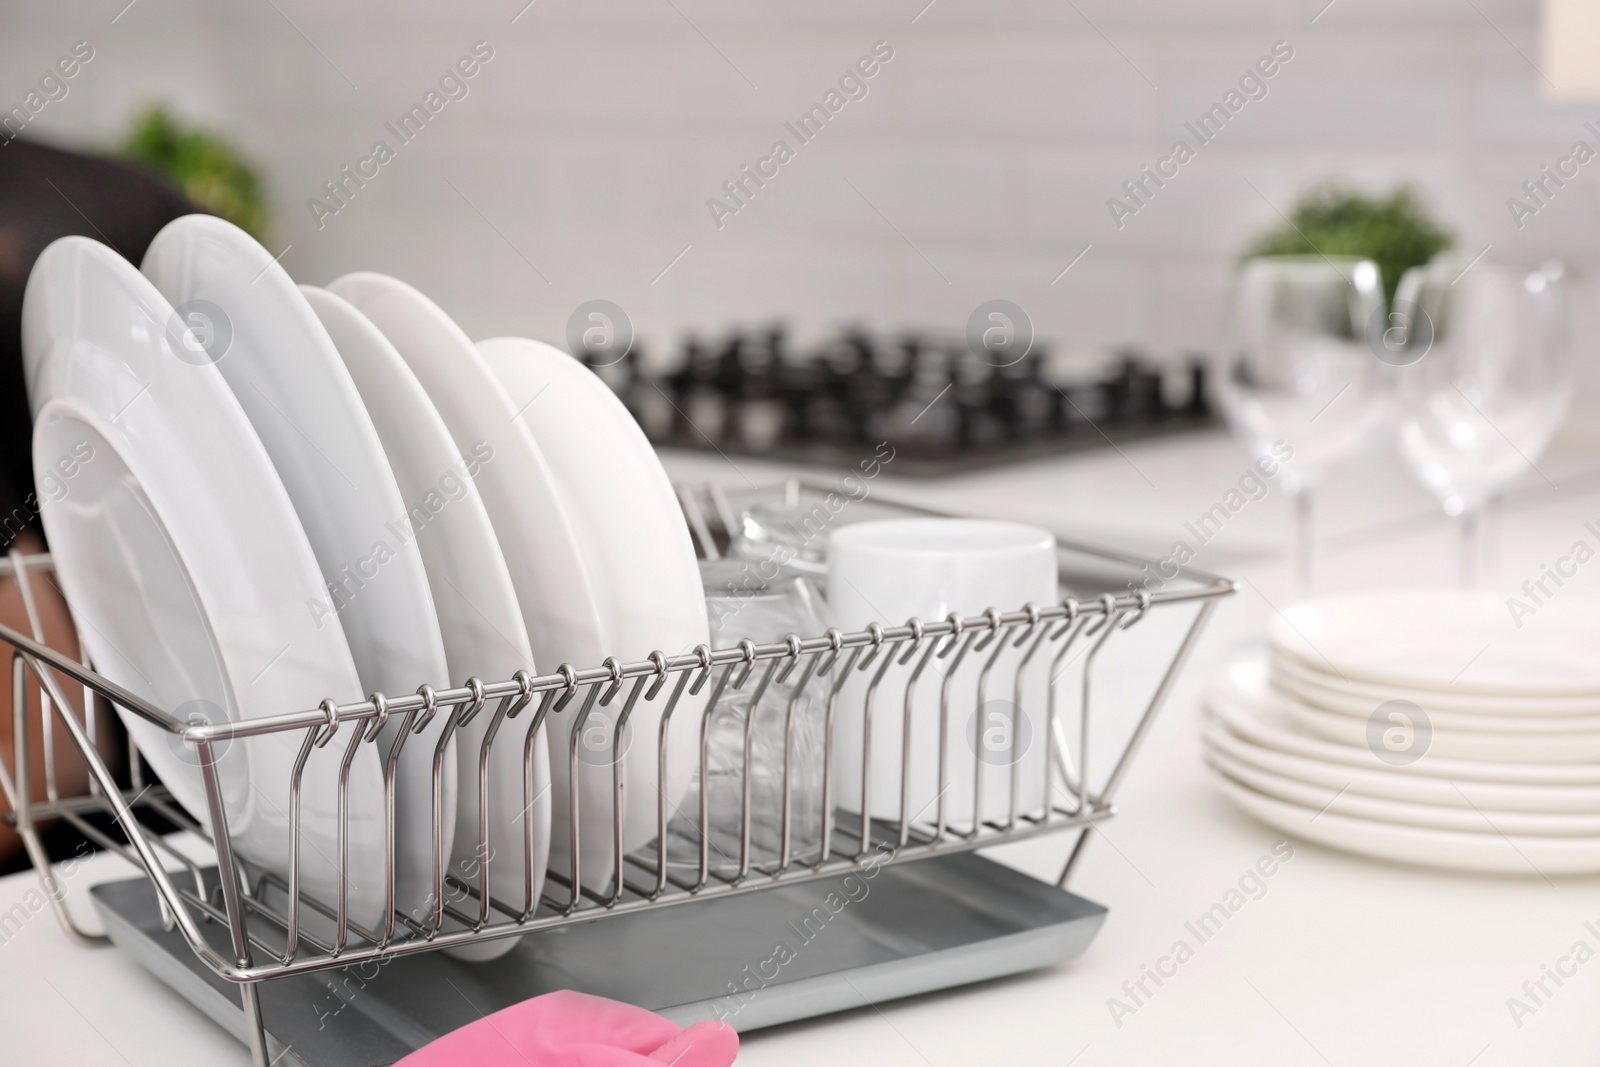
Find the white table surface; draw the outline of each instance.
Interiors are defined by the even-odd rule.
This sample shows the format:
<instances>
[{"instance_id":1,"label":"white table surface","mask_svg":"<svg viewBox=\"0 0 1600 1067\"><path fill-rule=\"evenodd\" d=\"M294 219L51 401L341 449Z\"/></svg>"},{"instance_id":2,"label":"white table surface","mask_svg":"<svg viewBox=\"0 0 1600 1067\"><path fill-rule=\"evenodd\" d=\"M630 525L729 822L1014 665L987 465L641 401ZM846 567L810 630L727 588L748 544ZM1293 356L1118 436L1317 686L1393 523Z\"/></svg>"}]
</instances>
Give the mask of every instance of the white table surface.
<instances>
[{"instance_id":1,"label":"white table surface","mask_svg":"<svg viewBox=\"0 0 1600 1067\"><path fill-rule=\"evenodd\" d=\"M797 1067L839 1062L942 1067L974 1063L1079 1065L1149 1064L1404 1065L1594 1064L1600 1051L1600 958L1589 961L1518 1025L1506 1003L1581 940L1600 953L1600 878L1467 876L1387 865L1301 843L1266 888L1208 941L1132 1014L1115 1019L1107 1003L1181 937L1195 945L1185 926L1215 903L1282 836L1234 809L1210 783L1199 759L1199 693L1219 663L1260 636L1271 613L1293 595L1284 559L1289 512L1276 486L1266 499L1246 506L1195 563L1243 580L1243 591L1220 609L1118 799L1121 813L1088 848L1071 888L1111 908L1105 927L1082 959L1057 969L745 1035L740 1062L751 1067ZM0 943L0 1063L213 1067L248 1063L243 1047L116 950L78 948L43 910ZM1223 437L1214 435L1134 446L934 482L879 479L884 489L939 505L1036 522L1119 546L1161 551L1246 471L1246 458ZM1340 473L1322 496L1318 588L1328 590L1380 584L1449 584L1455 577L1452 529L1391 461L1375 455ZM1502 519L1497 577L1513 587L1568 550L1587 520L1600 520L1600 455L1557 451L1508 496ZM669 455L674 478L759 482L784 473L783 467L714 455ZM1040 874L1059 867L1065 843L1045 840L1007 847L1000 858ZM96 858L71 880L74 905L87 912L82 889L99 878L128 876L120 862ZM36 883L27 873L0 880L0 915L9 912ZM1600 595L1600 566L1569 582L1561 596Z\"/></svg>"}]
</instances>

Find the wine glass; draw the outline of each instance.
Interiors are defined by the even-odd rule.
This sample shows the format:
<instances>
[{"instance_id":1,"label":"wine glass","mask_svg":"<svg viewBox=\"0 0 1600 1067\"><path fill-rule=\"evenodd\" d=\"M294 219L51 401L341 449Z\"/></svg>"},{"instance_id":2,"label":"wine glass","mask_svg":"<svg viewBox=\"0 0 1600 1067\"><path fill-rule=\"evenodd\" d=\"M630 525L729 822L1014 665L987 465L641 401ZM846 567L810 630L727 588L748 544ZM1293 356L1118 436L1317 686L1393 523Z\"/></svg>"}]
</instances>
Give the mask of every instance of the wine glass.
<instances>
[{"instance_id":1,"label":"wine glass","mask_svg":"<svg viewBox=\"0 0 1600 1067\"><path fill-rule=\"evenodd\" d=\"M1312 569L1312 489L1329 467L1363 446L1383 416L1381 367L1374 357L1375 332L1383 329L1383 291L1379 268L1373 261L1356 257L1310 255L1258 257L1245 262L1237 280L1230 308L1228 338L1214 381L1220 406L1236 435L1242 438L1264 473L1276 472L1295 505L1295 573L1301 593L1310 590Z\"/></svg>"},{"instance_id":2,"label":"wine glass","mask_svg":"<svg viewBox=\"0 0 1600 1067\"><path fill-rule=\"evenodd\" d=\"M1395 317L1403 329L1403 344L1395 348L1400 370L1398 451L1418 480L1438 497L1447 515L1459 519L1462 584L1475 585L1482 567L1482 511L1499 487L1534 467L1565 416L1574 390L1574 370L1562 284L1563 268L1553 261L1530 271L1488 261L1464 265L1455 257L1442 257L1405 273L1397 292Z\"/></svg>"}]
</instances>

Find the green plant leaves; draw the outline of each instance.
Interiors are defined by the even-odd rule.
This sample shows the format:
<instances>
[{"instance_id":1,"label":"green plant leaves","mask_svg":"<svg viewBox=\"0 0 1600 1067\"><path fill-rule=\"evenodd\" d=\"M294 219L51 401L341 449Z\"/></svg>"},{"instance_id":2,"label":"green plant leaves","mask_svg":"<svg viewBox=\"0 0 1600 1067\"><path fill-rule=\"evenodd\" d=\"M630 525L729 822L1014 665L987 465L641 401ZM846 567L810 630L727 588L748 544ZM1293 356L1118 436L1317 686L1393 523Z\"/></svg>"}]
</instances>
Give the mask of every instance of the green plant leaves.
<instances>
[{"instance_id":1,"label":"green plant leaves","mask_svg":"<svg viewBox=\"0 0 1600 1067\"><path fill-rule=\"evenodd\" d=\"M1400 187L1385 198L1371 197L1338 185L1326 185L1308 191L1298 200L1285 224L1261 236L1246 250L1245 257L1296 254L1355 255L1373 259L1381 270L1386 300L1391 307L1400 278L1409 267L1421 265L1454 244L1454 235L1434 220L1410 188Z\"/></svg>"},{"instance_id":2,"label":"green plant leaves","mask_svg":"<svg viewBox=\"0 0 1600 1067\"><path fill-rule=\"evenodd\" d=\"M210 133L182 125L164 106L154 105L140 114L121 150L123 156L150 167L172 180L197 207L226 219L261 240L267 227L267 214L258 175L227 142Z\"/></svg>"}]
</instances>

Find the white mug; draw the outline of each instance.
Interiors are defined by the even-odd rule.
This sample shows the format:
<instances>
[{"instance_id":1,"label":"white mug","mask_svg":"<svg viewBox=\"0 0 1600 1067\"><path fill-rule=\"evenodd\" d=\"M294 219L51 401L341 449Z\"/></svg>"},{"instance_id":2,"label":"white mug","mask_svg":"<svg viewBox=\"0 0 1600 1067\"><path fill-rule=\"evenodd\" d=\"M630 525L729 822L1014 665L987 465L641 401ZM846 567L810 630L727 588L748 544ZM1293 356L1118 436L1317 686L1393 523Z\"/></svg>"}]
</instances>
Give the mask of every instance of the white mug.
<instances>
[{"instance_id":1,"label":"white mug","mask_svg":"<svg viewBox=\"0 0 1600 1067\"><path fill-rule=\"evenodd\" d=\"M914 823L933 824L943 797L947 826L970 829L975 821L1004 822L1011 816L1014 787L1017 815L1036 813L1044 807L1046 789L1048 656L1037 656L1018 672L1031 641L1017 648L1025 624L1002 633L980 650L989 631L963 633L948 657L933 656L922 669L908 710L907 683L932 644L943 649L950 638L927 639L906 664L892 664L873 688L884 661L875 659L849 681L840 694L834 732L834 792L844 810L861 812L863 751L869 744L864 721L868 692L872 688L869 817L898 824L902 816L902 730L909 714L912 756L904 813ZM942 621L953 611L969 618L992 608L1011 613L1030 603L1042 607L1057 602L1058 580L1055 538L1048 530L1018 523L971 519L912 518L849 524L831 534L828 562L828 599L839 626L846 631L865 629L869 623L901 627L914 616L924 622ZM946 735L945 781L941 792L938 755L942 718ZM953 670L961 652L982 661ZM949 687L947 711L942 713L946 673L956 679ZM982 811L977 809L981 776Z\"/></svg>"}]
</instances>

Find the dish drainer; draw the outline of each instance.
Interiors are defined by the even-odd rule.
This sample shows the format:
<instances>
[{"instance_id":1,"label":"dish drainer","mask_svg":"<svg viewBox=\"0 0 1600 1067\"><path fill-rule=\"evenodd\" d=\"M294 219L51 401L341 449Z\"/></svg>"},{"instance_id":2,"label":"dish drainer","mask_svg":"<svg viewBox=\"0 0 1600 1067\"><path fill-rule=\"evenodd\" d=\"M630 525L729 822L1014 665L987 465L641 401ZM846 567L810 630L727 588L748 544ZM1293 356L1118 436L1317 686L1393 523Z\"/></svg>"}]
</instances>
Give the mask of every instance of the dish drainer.
<instances>
[{"instance_id":1,"label":"dish drainer","mask_svg":"<svg viewBox=\"0 0 1600 1067\"><path fill-rule=\"evenodd\" d=\"M26 758L0 768L0 783L13 807L4 819L19 832L63 929L84 944L115 942L248 1043L254 1064L383 1064L482 1014L554 988L576 988L629 1000L683 1022L718 1016L743 1030L1058 963L1084 951L1106 910L1063 890L1094 827L1114 815L1113 797L1212 612L1234 583L1194 569L1152 582L1150 561L1059 538L1063 603L804 637L603 664L388 697L322 705L240 722L191 726L44 644L36 620L32 637L0 625L0 637L13 648L14 753L29 752L28 694L42 701L46 753L61 728L90 770L89 796L61 797L49 758L41 803ZM444 738L479 714L492 716L483 745L512 743L533 754L532 736L556 715L588 716L620 699L613 752L637 700L664 697L663 722L688 698L704 694L708 722L722 693L791 679L826 696L821 853L804 864L791 857L786 819L777 861L753 863L749 826L750 764L744 765L745 819L737 866L673 864L665 841L672 799L657 789L656 839L642 850L623 853L620 755L614 762L614 808L583 821L606 827L620 875L596 891L579 869L581 849L569 847L570 869L549 871L539 899L504 900L490 894L487 828L477 872L450 870L442 857L436 782L433 914L392 913L380 929L365 929L346 916L343 898L315 900L289 876L244 860L230 842L217 765L219 748L274 734L292 734L302 746L374 744L386 720L445 718ZM843 812L834 801L835 722L842 699L864 699L864 718L908 709L901 768L910 760L912 671L894 693L877 688L892 664L940 659L951 676L982 677L1007 647L1024 650L1014 671L1050 671L1048 707L1012 712L1038 718L1049 784L1041 808L1011 812L964 826L944 812ZM741 508L759 500L814 503L826 522L939 512L887 500L858 479L853 489L796 480L742 491L680 487L679 498L702 555L719 556L737 529ZM193 749L208 795L210 835L157 783L147 781L130 746L128 785L120 784L96 742L95 709L110 703L159 726ZM107 933L82 930L63 904L64 891L38 833L45 820L61 820L143 873L90 891ZM1107 710L1094 702L1096 663L1109 643L1126 644L1188 606L1187 625L1162 627L1176 646L1137 654L1152 683L1142 707ZM978 849L1077 830L1054 886L974 854ZM1117 756L1091 787L1090 727L1122 713L1129 730ZM439 949L529 934L503 959L472 965L441 956ZM32 583L53 567L49 557L12 554L0 568L17 579L33 621ZM945 698L938 728L942 797L961 720ZM152 824L160 821L204 842L202 860ZM797 950L768 976L775 939L801 942ZM579 825L577 790L570 825L550 829L571 843ZM976 749L972 774L1016 773L1018 765L985 768ZM84 717L74 713L64 686L82 685ZM853 674L874 680L862 696L844 684ZM388 861L392 886L394 806L389 806ZM860 797L871 797L872 761L863 768ZM94 811L111 816L115 835L87 818ZM666 781L667 746L660 746L656 781ZM700 856L714 845L700 822ZM527 850L517 859L532 886ZM823 923L847 933L819 937Z\"/></svg>"}]
</instances>

